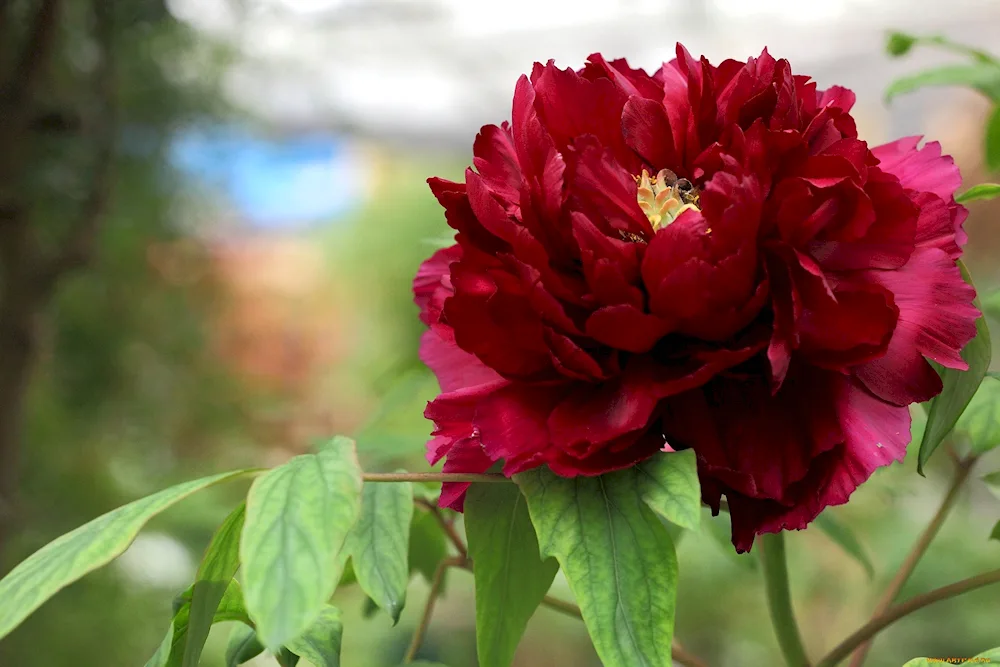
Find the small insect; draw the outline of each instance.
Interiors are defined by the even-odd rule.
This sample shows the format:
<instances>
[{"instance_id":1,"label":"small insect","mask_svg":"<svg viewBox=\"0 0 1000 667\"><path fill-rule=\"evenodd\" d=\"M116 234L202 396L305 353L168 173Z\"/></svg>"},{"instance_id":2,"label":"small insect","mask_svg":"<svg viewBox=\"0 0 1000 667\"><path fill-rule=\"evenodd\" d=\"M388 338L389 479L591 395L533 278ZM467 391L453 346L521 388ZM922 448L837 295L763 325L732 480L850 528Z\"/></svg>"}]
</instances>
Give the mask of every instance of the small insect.
<instances>
[{"instance_id":1,"label":"small insect","mask_svg":"<svg viewBox=\"0 0 1000 667\"><path fill-rule=\"evenodd\" d=\"M700 198L698 190L691 181L685 178L680 178L675 181L673 186L681 201L685 204L697 206Z\"/></svg>"}]
</instances>

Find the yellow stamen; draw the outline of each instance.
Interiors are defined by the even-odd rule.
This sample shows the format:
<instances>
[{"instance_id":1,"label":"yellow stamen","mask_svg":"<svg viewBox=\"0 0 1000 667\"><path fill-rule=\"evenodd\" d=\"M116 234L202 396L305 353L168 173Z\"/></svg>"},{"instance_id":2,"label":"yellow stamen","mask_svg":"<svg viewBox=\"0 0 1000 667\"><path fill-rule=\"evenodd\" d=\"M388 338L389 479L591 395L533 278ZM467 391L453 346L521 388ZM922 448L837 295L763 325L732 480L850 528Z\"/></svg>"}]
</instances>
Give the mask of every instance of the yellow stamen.
<instances>
[{"instance_id":1,"label":"yellow stamen","mask_svg":"<svg viewBox=\"0 0 1000 667\"><path fill-rule=\"evenodd\" d=\"M647 217L655 231L670 224L685 210L701 211L698 205L699 197L698 191L685 179L680 179L669 169L661 169L653 179L645 168L640 175L635 177L637 185L637 200L640 208Z\"/></svg>"}]
</instances>

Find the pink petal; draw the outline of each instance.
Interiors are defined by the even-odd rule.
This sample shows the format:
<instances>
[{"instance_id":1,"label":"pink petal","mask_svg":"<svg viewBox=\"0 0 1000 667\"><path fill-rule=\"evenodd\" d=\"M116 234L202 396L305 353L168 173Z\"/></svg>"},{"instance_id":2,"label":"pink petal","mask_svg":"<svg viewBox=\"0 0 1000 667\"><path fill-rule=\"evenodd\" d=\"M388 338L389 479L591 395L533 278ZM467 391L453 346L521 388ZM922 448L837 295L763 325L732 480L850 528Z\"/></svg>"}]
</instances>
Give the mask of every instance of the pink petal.
<instances>
[{"instance_id":1,"label":"pink petal","mask_svg":"<svg viewBox=\"0 0 1000 667\"><path fill-rule=\"evenodd\" d=\"M920 136L904 138L873 148L872 152L880 161L879 167L884 171L897 177L904 188L922 192L931 192L945 201L951 201L954 194L961 185L961 175L951 156L942 155L941 146L938 142L929 142L919 149L916 148L921 138Z\"/></svg>"}]
</instances>

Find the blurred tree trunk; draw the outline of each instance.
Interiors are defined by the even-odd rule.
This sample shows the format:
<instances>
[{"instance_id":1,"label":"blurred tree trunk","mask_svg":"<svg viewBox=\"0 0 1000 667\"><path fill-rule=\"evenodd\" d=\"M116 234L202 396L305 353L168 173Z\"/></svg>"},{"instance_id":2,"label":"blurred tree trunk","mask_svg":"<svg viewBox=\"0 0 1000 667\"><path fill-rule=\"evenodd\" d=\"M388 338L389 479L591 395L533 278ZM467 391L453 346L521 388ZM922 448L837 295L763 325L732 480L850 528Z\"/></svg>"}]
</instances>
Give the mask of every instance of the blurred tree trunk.
<instances>
[{"instance_id":1,"label":"blurred tree trunk","mask_svg":"<svg viewBox=\"0 0 1000 667\"><path fill-rule=\"evenodd\" d=\"M60 278L88 260L107 197L109 169L113 154L114 108L111 2L91 0L92 38L99 51L91 87L97 100L92 117L78 124L68 121L78 112L40 108L38 92L43 91L66 8L62 0L36 0L20 4L7 0L0 0L0 44L8 45L0 75L0 143L0 311L0 554L16 525L25 402L38 353L40 322ZM54 243L33 217L34 202L27 189L25 174L32 172L35 144L45 133L78 132L91 150L88 190L83 204ZM27 11L28 22L19 21L15 10ZM22 39L16 39L20 24L28 26Z\"/></svg>"}]
</instances>

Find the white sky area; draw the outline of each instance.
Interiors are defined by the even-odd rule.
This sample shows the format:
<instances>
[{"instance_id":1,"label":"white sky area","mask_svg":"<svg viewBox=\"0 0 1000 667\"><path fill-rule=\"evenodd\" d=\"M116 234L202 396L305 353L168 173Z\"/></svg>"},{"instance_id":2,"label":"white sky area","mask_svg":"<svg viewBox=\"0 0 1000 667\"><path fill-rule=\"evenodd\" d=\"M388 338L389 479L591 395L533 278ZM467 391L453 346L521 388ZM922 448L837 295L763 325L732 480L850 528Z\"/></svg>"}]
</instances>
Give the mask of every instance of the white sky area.
<instances>
[{"instance_id":1,"label":"white sky area","mask_svg":"<svg viewBox=\"0 0 1000 667\"><path fill-rule=\"evenodd\" d=\"M788 57L796 71L812 74L821 84L840 83L877 97L893 77L934 62L933 54L893 62L882 51L888 29L945 34L988 47L1000 31L1000 3L995 0L595 0L215 0L167 0L174 14L210 35L233 43L242 57L227 76L226 89L232 100L276 123L337 128L377 135L418 135L426 137L467 137L483 124L508 117L514 82L534 61L554 58L562 66L577 66L594 50L650 69L673 57L674 43L681 40L694 55L704 54L714 61L757 55L765 44L776 57Z\"/></svg>"}]
</instances>

